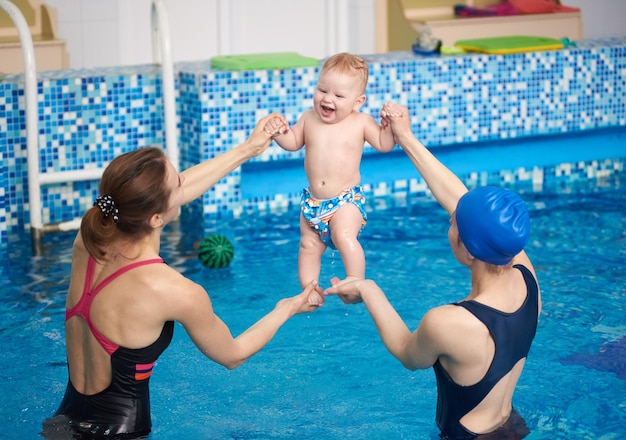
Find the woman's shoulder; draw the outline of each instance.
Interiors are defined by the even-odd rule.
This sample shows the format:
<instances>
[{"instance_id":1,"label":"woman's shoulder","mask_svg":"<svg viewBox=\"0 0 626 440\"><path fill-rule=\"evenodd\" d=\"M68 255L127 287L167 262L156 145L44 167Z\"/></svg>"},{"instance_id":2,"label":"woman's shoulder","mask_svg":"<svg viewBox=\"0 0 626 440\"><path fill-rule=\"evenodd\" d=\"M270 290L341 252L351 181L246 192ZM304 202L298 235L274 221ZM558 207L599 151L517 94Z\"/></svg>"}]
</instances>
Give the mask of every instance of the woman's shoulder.
<instances>
[{"instance_id":1,"label":"woman's shoulder","mask_svg":"<svg viewBox=\"0 0 626 440\"><path fill-rule=\"evenodd\" d=\"M76 234L75 238L73 242L73 250L75 251L77 250L86 252L86 248L83 241L80 229L79 229Z\"/></svg>"},{"instance_id":2,"label":"woman's shoulder","mask_svg":"<svg viewBox=\"0 0 626 440\"><path fill-rule=\"evenodd\" d=\"M480 322L466 309L455 304L445 304L431 309L424 315L423 322L429 326L438 333L443 333L462 334L473 329L480 328Z\"/></svg>"},{"instance_id":3,"label":"woman's shoulder","mask_svg":"<svg viewBox=\"0 0 626 440\"><path fill-rule=\"evenodd\" d=\"M81 270L86 267L90 256L82 239L80 231L78 231L74 240L72 247L72 267L80 266Z\"/></svg>"},{"instance_id":4,"label":"woman's shoulder","mask_svg":"<svg viewBox=\"0 0 626 440\"><path fill-rule=\"evenodd\" d=\"M173 268L166 265L161 265L165 267L156 270L154 274L149 274L148 282L152 284L149 298L152 305L160 310L165 320L174 320L180 322L191 313L195 313L200 310L206 310L210 301L208 293L201 285L183 275Z\"/></svg>"},{"instance_id":5,"label":"woman's shoulder","mask_svg":"<svg viewBox=\"0 0 626 440\"><path fill-rule=\"evenodd\" d=\"M188 292L192 293L200 291L204 292L204 288L199 284L183 275L179 271L164 262L161 264L156 264L152 265L151 269L147 274L148 278L156 284L162 287L165 291L176 292L180 294L184 294Z\"/></svg>"}]
</instances>

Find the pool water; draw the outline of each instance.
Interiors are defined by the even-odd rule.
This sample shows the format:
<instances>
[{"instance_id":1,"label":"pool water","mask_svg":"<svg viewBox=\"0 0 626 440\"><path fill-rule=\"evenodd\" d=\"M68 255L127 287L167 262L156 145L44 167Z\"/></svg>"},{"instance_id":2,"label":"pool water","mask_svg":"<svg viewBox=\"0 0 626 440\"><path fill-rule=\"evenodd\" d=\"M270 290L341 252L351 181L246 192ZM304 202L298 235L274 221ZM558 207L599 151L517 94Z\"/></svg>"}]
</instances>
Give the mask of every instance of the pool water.
<instances>
[{"instance_id":1,"label":"pool water","mask_svg":"<svg viewBox=\"0 0 626 440\"><path fill-rule=\"evenodd\" d=\"M363 305L347 306L331 296L319 311L291 319L261 353L231 372L203 357L178 324L173 343L159 360L151 380L153 429L149 439L436 439L435 413L436 391L433 371L407 371L385 350ZM531 430L530 439L618 439L626 437L626 184L618 174L610 179L544 189L543 193L522 192L531 213L532 233L527 250L534 263L542 290L544 307L533 346L513 402ZM0 289L1 394L4 400L0 411L6 427L0 438L36 439L43 420L54 412L62 398L67 379L63 334L64 300L68 279L73 233L45 236L43 257L32 257L29 238L18 238L9 244L10 260L0 265L4 282ZM162 253L167 262L207 288L216 311L236 335L244 330L282 298L299 292L296 269L299 236L297 210L291 209L274 216L253 216L202 227L185 218L170 227L163 240ZM461 299L469 289L469 271L455 262L447 243L448 217L431 198L418 197L407 199L370 198L369 223L361 238L366 251L368 276L378 281L409 326L415 329L422 315L431 307ZM224 233L234 243L235 257L228 269L205 270L195 256L194 244L208 233ZM321 284L326 287L331 276L344 276L340 256L328 250L324 257Z\"/></svg>"}]
</instances>

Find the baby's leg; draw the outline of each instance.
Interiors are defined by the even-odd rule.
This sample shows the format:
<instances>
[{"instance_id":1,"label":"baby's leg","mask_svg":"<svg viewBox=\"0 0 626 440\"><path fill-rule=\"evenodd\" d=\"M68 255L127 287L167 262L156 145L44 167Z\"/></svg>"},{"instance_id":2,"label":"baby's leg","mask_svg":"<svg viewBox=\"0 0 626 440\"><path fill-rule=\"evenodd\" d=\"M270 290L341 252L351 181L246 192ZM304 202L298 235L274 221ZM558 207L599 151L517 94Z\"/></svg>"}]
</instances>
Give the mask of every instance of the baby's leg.
<instances>
[{"instance_id":1,"label":"baby's leg","mask_svg":"<svg viewBox=\"0 0 626 440\"><path fill-rule=\"evenodd\" d=\"M353 204L349 203L339 208L334 214L330 221L330 228L332 240L335 246L341 255L346 273L346 278L354 278L363 279L365 276L365 258L363 249L358 240L358 235L360 231L362 223L362 216L358 208Z\"/></svg>"},{"instance_id":2,"label":"baby's leg","mask_svg":"<svg viewBox=\"0 0 626 440\"><path fill-rule=\"evenodd\" d=\"M321 266L321 259L327 245L322 242L317 232L312 229L302 215L300 215L300 229L301 233L299 254L298 261L298 271L300 284L304 288L310 281L314 280L319 281Z\"/></svg>"}]
</instances>

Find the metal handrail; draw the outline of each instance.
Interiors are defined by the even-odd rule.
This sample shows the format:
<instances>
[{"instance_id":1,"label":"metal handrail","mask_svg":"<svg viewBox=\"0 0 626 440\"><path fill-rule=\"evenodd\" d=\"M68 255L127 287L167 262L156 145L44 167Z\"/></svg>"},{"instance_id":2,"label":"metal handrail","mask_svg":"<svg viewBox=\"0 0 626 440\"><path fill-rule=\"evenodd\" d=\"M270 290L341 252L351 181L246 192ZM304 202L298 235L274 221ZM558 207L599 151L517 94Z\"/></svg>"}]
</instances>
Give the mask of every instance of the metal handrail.
<instances>
[{"instance_id":1,"label":"metal handrail","mask_svg":"<svg viewBox=\"0 0 626 440\"><path fill-rule=\"evenodd\" d=\"M151 17L152 31L153 63L161 65L162 75L162 82L165 128L166 149L169 159L177 170L179 169L179 152L177 142L176 117L175 87L173 61L171 55L169 22L167 18L167 10L163 0L153 0Z\"/></svg>"},{"instance_id":2,"label":"metal handrail","mask_svg":"<svg viewBox=\"0 0 626 440\"><path fill-rule=\"evenodd\" d=\"M37 90L36 67L33 42L29 27L23 15L17 6L7 0L0 0L0 8L7 12L17 29L21 45L24 64L26 132L27 144L28 184L30 211L30 217L31 231L42 227L40 182L39 181L39 148L37 135L38 129Z\"/></svg>"},{"instance_id":3,"label":"metal handrail","mask_svg":"<svg viewBox=\"0 0 626 440\"><path fill-rule=\"evenodd\" d=\"M346 24L349 20L349 8L346 0L326 0L325 4L326 16L326 51L329 56L338 52L344 52L348 50L349 43L348 32Z\"/></svg>"},{"instance_id":4,"label":"metal handrail","mask_svg":"<svg viewBox=\"0 0 626 440\"><path fill-rule=\"evenodd\" d=\"M47 233L79 229L81 219L77 218L69 221L51 224L44 224L42 218L41 186L58 183L93 180L102 178L103 169L87 169L40 173L39 163L40 155L38 140L38 116L36 67L33 42L27 22L18 7L8 0L0 0L0 8L6 11L18 30L25 65L25 87L28 178L29 210L33 255L42 254L42 236ZM179 167L179 154L177 142L174 73L170 45L169 25L163 0L152 0L152 23L153 61L162 66L162 82L164 109L166 148L169 159L178 170Z\"/></svg>"}]
</instances>

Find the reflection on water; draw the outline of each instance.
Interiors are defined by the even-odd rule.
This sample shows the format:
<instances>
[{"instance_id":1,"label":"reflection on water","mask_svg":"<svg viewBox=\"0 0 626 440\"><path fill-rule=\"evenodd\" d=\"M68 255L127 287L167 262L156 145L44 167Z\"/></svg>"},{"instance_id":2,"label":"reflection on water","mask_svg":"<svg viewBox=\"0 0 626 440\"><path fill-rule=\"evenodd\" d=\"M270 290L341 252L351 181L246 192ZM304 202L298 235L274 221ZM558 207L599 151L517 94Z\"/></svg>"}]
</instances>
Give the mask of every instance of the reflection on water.
<instances>
[{"instance_id":1,"label":"reflection on water","mask_svg":"<svg viewBox=\"0 0 626 440\"><path fill-rule=\"evenodd\" d=\"M380 438L435 439L437 433L434 422L436 393L432 371L407 371L386 352L364 307L343 305L337 298L329 298L323 308L312 314L293 318L266 348L242 367L230 372L203 358L179 325L173 343L158 362L152 378L153 438L290 438L359 439ZM515 405L532 431L528 438L621 438L626 432L624 359L626 288L626 193L618 178L605 185L578 185L537 194L523 192L531 213L532 229L528 250L536 266L545 304L537 335L515 397ZM1 388L5 401L0 412L19 438L33 438L41 428L41 421L53 413L62 397L67 377L63 336L63 305L68 279L73 233L45 236L43 257L30 257L30 241L20 238L10 244L10 259L2 265L3 284L0 288ZM299 235L297 210L273 216L246 216L238 220L216 222L207 229L186 217L170 227L163 240L162 253L167 262L209 290L216 312L238 335L284 296L299 292L296 267ZM427 309L460 299L469 290L468 271L455 262L447 244L448 217L429 199L410 200L374 199L362 240L366 252L368 276L376 279L412 329ZM217 232L226 235L234 245L235 256L229 268L208 271L196 259L194 246L204 235ZM340 257L329 250L324 256L321 283L326 286L331 276L343 276Z\"/></svg>"}]
</instances>

